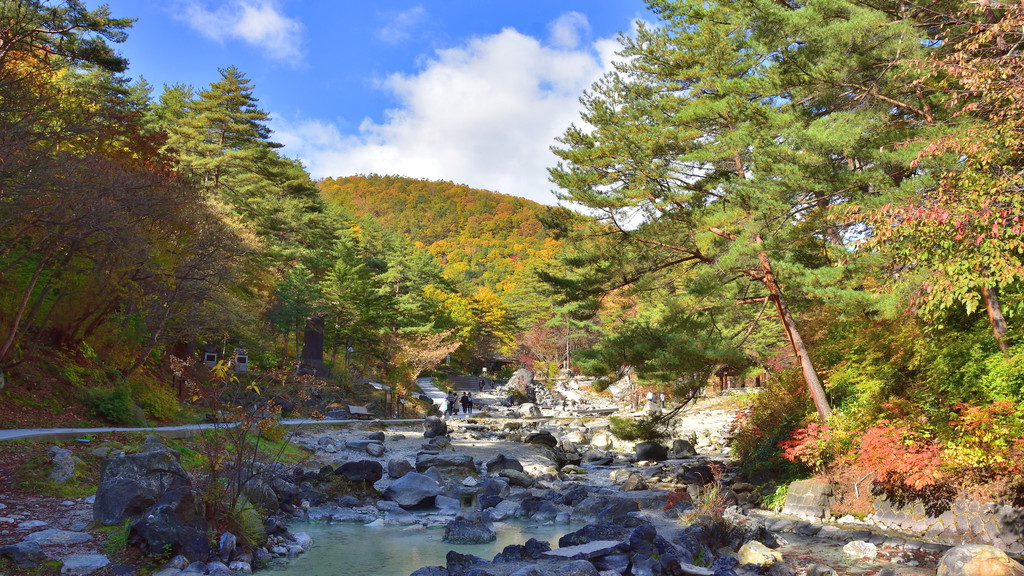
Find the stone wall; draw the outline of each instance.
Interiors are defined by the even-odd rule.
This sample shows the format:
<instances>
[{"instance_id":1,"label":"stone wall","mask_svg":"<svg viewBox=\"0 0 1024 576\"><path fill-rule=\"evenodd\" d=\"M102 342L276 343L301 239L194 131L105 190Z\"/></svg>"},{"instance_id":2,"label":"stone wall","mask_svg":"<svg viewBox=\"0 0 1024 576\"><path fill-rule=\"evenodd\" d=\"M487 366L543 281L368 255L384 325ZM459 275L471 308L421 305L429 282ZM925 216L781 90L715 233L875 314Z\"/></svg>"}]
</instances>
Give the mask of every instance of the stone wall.
<instances>
[{"instance_id":1,"label":"stone wall","mask_svg":"<svg viewBox=\"0 0 1024 576\"><path fill-rule=\"evenodd\" d=\"M1024 509L992 503L984 503L965 499L955 500L950 508L937 516L930 515L920 503L898 508L882 498L874 501L875 512L872 516L873 524L882 529L894 530L920 536L926 540L948 545L956 545L968 543L992 545L1014 555L1024 554Z\"/></svg>"},{"instance_id":2,"label":"stone wall","mask_svg":"<svg viewBox=\"0 0 1024 576\"><path fill-rule=\"evenodd\" d=\"M882 497L874 500L874 513L866 519L872 529L897 532L927 541L952 546L963 544L984 544L994 546L1014 555L1024 555L1024 509L990 502L986 503L963 499L955 500L949 509L937 515L930 514L920 501L900 508ZM828 482L800 481L790 485L782 513L818 520L830 518L832 490Z\"/></svg>"}]
</instances>

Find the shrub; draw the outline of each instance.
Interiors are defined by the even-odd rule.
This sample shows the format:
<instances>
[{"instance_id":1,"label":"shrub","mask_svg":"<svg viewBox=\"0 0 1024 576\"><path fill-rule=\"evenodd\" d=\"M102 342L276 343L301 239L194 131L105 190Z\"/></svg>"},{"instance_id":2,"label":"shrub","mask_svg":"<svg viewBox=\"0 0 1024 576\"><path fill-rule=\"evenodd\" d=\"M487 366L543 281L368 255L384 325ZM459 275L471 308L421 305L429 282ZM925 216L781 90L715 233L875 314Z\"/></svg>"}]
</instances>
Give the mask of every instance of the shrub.
<instances>
[{"instance_id":1,"label":"shrub","mask_svg":"<svg viewBox=\"0 0 1024 576\"><path fill-rule=\"evenodd\" d=\"M163 385L151 377L138 377L128 380L125 384L135 402L145 413L148 417L159 420L166 420L174 418L178 414L180 407L175 392L168 387Z\"/></svg>"},{"instance_id":2,"label":"shrub","mask_svg":"<svg viewBox=\"0 0 1024 576\"><path fill-rule=\"evenodd\" d=\"M798 426L811 409L811 404L799 371L786 371L778 374L777 378L769 379L764 391L752 397L750 404L737 418L732 430L733 438L731 445L733 453L738 460L740 472L749 475L755 472L761 472L784 478L796 478L800 473L799 466L779 457L782 449L777 444L787 438L792 429Z\"/></svg>"},{"instance_id":3,"label":"shrub","mask_svg":"<svg viewBox=\"0 0 1024 576\"><path fill-rule=\"evenodd\" d=\"M627 441L661 441L671 436L671 424L676 411L667 413L646 415L636 418L610 417L610 423L611 433L618 438Z\"/></svg>"},{"instance_id":4,"label":"shrub","mask_svg":"<svg viewBox=\"0 0 1024 576\"><path fill-rule=\"evenodd\" d=\"M109 389L92 389L84 391L82 395L82 402L96 414L113 423L134 424L141 424L135 413L135 406L127 387L122 384Z\"/></svg>"}]
</instances>

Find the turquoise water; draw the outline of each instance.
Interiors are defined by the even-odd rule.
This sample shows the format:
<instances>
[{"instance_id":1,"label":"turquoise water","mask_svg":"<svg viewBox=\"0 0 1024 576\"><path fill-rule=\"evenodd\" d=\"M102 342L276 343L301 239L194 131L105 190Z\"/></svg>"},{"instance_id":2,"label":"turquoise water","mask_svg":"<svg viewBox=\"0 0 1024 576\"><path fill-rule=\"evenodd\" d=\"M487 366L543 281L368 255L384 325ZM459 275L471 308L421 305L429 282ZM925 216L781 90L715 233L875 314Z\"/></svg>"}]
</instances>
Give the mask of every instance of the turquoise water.
<instances>
[{"instance_id":1,"label":"turquoise water","mask_svg":"<svg viewBox=\"0 0 1024 576\"><path fill-rule=\"evenodd\" d=\"M371 527L349 524L301 523L289 525L291 533L306 532L313 538L313 548L301 556L282 565L275 565L260 573L269 576L407 576L420 567L432 565L446 565L445 556L450 549L465 554L471 554L490 560L506 546L513 544L524 544L530 537L549 542L553 548L557 548L557 540L563 535L576 530L579 526L561 525L532 525L524 523L495 523L497 541L488 544L456 545L442 542L444 527L431 528L391 526Z\"/></svg>"}]
</instances>

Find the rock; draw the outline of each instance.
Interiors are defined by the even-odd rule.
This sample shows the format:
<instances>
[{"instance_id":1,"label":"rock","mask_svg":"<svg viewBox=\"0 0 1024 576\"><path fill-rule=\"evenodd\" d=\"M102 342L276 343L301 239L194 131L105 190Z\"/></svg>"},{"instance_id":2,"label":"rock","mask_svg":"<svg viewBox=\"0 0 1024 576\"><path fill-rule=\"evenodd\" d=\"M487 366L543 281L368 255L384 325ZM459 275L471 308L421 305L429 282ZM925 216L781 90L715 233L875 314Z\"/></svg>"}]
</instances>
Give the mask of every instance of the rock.
<instances>
[{"instance_id":1,"label":"rock","mask_svg":"<svg viewBox=\"0 0 1024 576\"><path fill-rule=\"evenodd\" d=\"M409 575L412 576L451 576L451 575L447 568L440 566L426 566L418 569Z\"/></svg>"},{"instance_id":2,"label":"rock","mask_svg":"<svg viewBox=\"0 0 1024 576\"><path fill-rule=\"evenodd\" d=\"M508 388L525 393L530 385L532 385L534 381L534 372L524 368L522 368L515 371L506 384Z\"/></svg>"},{"instance_id":3,"label":"rock","mask_svg":"<svg viewBox=\"0 0 1024 576\"><path fill-rule=\"evenodd\" d=\"M846 544L843 548L844 553L854 558L873 559L877 557L877 548L875 544L859 540L855 540Z\"/></svg>"},{"instance_id":4,"label":"rock","mask_svg":"<svg viewBox=\"0 0 1024 576\"><path fill-rule=\"evenodd\" d=\"M27 530L36 528L40 528L47 525L48 522L40 520L30 520L19 523L17 527L22 530Z\"/></svg>"},{"instance_id":5,"label":"rock","mask_svg":"<svg viewBox=\"0 0 1024 576\"><path fill-rule=\"evenodd\" d=\"M63 558L61 569L61 574L69 576L86 576L103 568L110 564L109 558L101 554L73 554Z\"/></svg>"},{"instance_id":6,"label":"rock","mask_svg":"<svg viewBox=\"0 0 1024 576\"><path fill-rule=\"evenodd\" d=\"M498 521L515 516L519 508L518 503L508 500L503 500L493 507L487 510L487 515L491 520Z\"/></svg>"},{"instance_id":7,"label":"rock","mask_svg":"<svg viewBox=\"0 0 1024 576\"><path fill-rule=\"evenodd\" d=\"M87 542L93 538L88 533L53 529L49 529L29 534L25 539L25 541L38 543L42 546L69 545Z\"/></svg>"},{"instance_id":8,"label":"rock","mask_svg":"<svg viewBox=\"0 0 1024 576\"><path fill-rule=\"evenodd\" d=\"M516 407L516 414L521 418L539 418L543 416L540 407L532 403L525 403Z\"/></svg>"},{"instance_id":9,"label":"rock","mask_svg":"<svg viewBox=\"0 0 1024 576\"><path fill-rule=\"evenodd\" d=\"M74 455L73 451L56 446L52 446L49 451L53 467L49 475L49 479L55 483L60 484L64 484L75 477L75 470L76 464L80 461Z\"/></svg>"},{"instance_id":10,"label":"rock","mask_svg":"<svg viewBox=\"0 0 1024 576\"><path fill-rule=\"evenodd\" d=\"M385 442L386 438L384 432L380 431L376 431L366 435L366 439L381 443Z\"/></svg>"},{"instance_id":11,"label":"rock","mask_svg":"<svg viewBox=\"0 0 1024 576\"><path fill-rule=\"evenodd\" d=\"M372 442L366 446L365 450L367 454L373 457L380 457L384 455L385 451L384 445L380 443Z\"/></svg>"},{"instance_id":12,"label":"rock","mask_svg":"<svg viewBox=\"0 0 1024 576\"><path fill-rule=\"evenodd\" d=\"M531 537L524 545L510 545L505 547L502 552L495 556L494 563L508 563L534 561L539 559L552 549L547 542L540 541Z\"/></svg>"},{"instance_id":13,"label":"rock","mask_svg":"<svg viewBox=\"0 0 1024 576\"><path fill-rule=\"evenodd\" d=\"M352 482L362 482L371 485L379 480L383 477L383 466L378 462L370 460L348 461L336 469L336 474L344 476L348 480Z\"/></svg>"},{"instance_id":14,"label":"rock","mask_svg":"<svg viewBox=\"0 0 1024 576\"><path fill-rule=\"evenodd\" d=\"M448 427L446 421L439 417L435 416L427 416L424 420L423 425L424 429L423 436L425 438L433 438L439 436L444 436L448 434Z\"/></svg>"},{"instance_id":15,"label":"rock","mask_svg":"<svg viewBox=\"0 0 1024 576\"><path fill-rule=\"evenodd\" d=\"M608 540L621 541L629 534L630 530L620 524L603 523L599 524L589 524L574 532L565 535L560 538L558 542L559 548L563 547L574 546L591 542L596 541Z\"/></svg>"},{"instance_id":16,"label":"rock","mask_svg":"<svg viewBox=\"0 0 1024 576\"><path fill-rule=\"evenodd\" d=\"M590 441L590 445L595 448L605 451L610 450L614 447L615 441L614 437L610 432L602 430L594 433Z\"/></svg>"},{"instance_id":17,"label":"rock","mask_svg":"<svg viewBox=\"0 0 1024 576\"><path fill-rule=\"evenodd\" d=\"M738 494L747 493L756 491L756 487L754 485L744 482L736 482L732 484L731 489Z\"/></svg>"},{"instance_id":18,"label":"rock","mask_svg":"<svg viewBox=\"0 0 1024 576\"><path fill-rule=\"evenodd\" d=\"M430 468L435 468L437 472L444 476L461 479L467 476L475 476L477 473L477 468L474 460L471 456L463 454L438 454L418 453L416 460L416 472L423 473Z\"/></svg>"},{"instance_id":19,"label":"rock","mask_svg":"<svg viewBox=\"0 0 1024 576\"><path fill-rule=\"evenodd\" d=\"M744 565L751 564L763 568L767 568L777 562L782 562L782 555L777 551L769 548L760 542L751 540L745 543L741 546L738 552L739 565Z\"/></svg>"},{"instance_id":20,"label":"rock","mask_svg":"<svg viewBox=\"0 0 1024 576\"><path fill-rule=\"evenodd\" d=\"M459 574L475 566L480 566L488 563L483 559L470 554L462 554L452 550L446 554L446 560L448 572L452 574Z\"/></svg>"},{"instance_id":21,"label":"rock","mask_svg":"<svg viewBox=\"0 0 1024 576\"><path fill-rule=\"evenodd\" d=\"M688 441L680 439L673 440L671 451L674 458L690 458L696 456L696 451L693 445Z\"/></svg>"},{"instance_id":22,"label":"rock","mask_svg":"<svg viewBox=\"0 0 1024 576\"><path fill-rule=\"evenodd\" d=\"M24 541L0 547L0 556L5 556L9 558L20 567L25 568L33 567L44 560L45 556L39 543L31 541Z\"/></svg>"},{"instance_id":23,"label":"rock","mask_svg":"<svg viewBox=\"0 0 1024 576\"><path fill-rule=\"evenodd\" d=\"M233 534L229 532L224 532L220 537L218 543L218 555L222 562L228 562L231 560L235 553L237 545L237 537Z\"/></svg>"},{"instance_id":24,"label":"rock","mask_svg":"<svg viewBox=\"0 0 1024 576\"><path fill-rule=\"evenodd\" d=\"M576 560L556 568L553 572L554 576L599 576L599 572L592 563L586 560Z\"/></svg>"},{"instance_id":25,"label":"rock","mask_svg":"<svg viewBox=\"0 0 1024 576\"><path fill-rule=\"evenodd\" d=\"M425 475L415 472L409 472L390 484L384 492L383 497L399 504L402 508L409 509L433 505L435 497L440 494L441 488L435 480Z\"/></svg>"},{"instance_id":26,"label":"rock","mask_svg":"<svg viewBox=\"0 0 1024 576\"><path fill-rule=\"evenodd\" d=\"M492 542L496 539L496 532L494 528L490 523L479 521L475 522L461 518L455 518L446 525L444 535L441 541L453 544L478 544Z\"/></svg>"},{"instance_id":27,"label":"rock","mask_svg":"<svg viewBox=\"0 0 1024 576\"><path fill-rule=\"evenodd\" d=\"M522 473L523 469L522 465L517 459L505 456L504 454L500 454L493 458L486 463L485 468L489 474L496 474L504 470L516 470Z\"/></svg>"},{"instance_id":28,"label":"rock","mask_svg":"<svg viewBox=\"0 0 1024 576\"><path fill-rule=\"evenodd\" d=\"M413 467L409 461L403 458L393 458L388 461L387 468L388 476L393 479L397 479L412 471Z\"/></svg>"},{"instance_id":29,"label":"rock","mask_svg":"<svg viewBox=\"0 0 1024 576\"><path fill-rule=\"evenodd\" d=\"M558 441L549 431L539 431L537 432L533 432L527 435L524 440L524 443L546 446L553 448L557 447Z\"/></svg>"},{"instance_id":30,"label":"rock","mask_svg":"<svg viewBox=\"0 0 1024 576\"><path fill-rule=\"evenodd\" d=\"M190 489L183 487L166 492L158 503L144 513L143 517L131 524L128 543L137 546L146 554L157 555L169 553L180 554L195 562L205 560L210 554L210 544L206 534L208 528L199 505Z\"/></svg>"},{"instance_id":31,"label":"rock","mask_svg":"<svg viewBox=\"0 0 1024 576\"><path fill-rule=\"evenodd\" d=\"M622 490L627 492L632 491L637 491L646 490L649 488L646 480L643 475L634 472L628 475L621 487Z\"/></svg>"},{"instance_id":32,"label":"rock","mask_svg":"<svg viewBox=\"0 0 1024 576\"><path fill-rule=\"evenodd\" d=\"M499 472L499 476L506 479L510 485L519 487L528 488L532 487L535 481L532 476L522 471L513 469L506 469Z\"/></svg>"},{"instance_id":33,"label":"rock","mask_svg":"<svg viewBox=\"0 0 1024 576\"><path fill-rule=\"evenodd\" d=\"M835 570L825 565L813 563L807 566L805 573L806 576L838 576Z\"/></svg>"},{"instance_id":34,"label":"rock","mask_svg":"<svg viewBox=\"0 0 1024 576\"><path fill-rule=\"evenodd\" d=\"M120 524L127 518L137 517L156 502L165 492L188 485L188 478L179 461L178 453L159 444L148 442L143 446L148 452L107 457L101 467L101 477L93 507L94 519L102 525L109 526Z\"/></svg>"},{"instance_id":35,"label":"rock","mask_svg":"<svg viewBox=\"0 0 1024 576\"><path fill-rule=\"evenodd\" d=\"M984 545L968 544L954 547L945 552L939 561L936 576L1024 576L1024 567L1001 550L992 546Z\"/></svg>"},{"instance_id":36,"label":"rock","mask_svg":"<svg viewBox=\"0 0 1024 576\"><path fill-rule=\"evenodd\" d=\"M639 442L635 448L635 453L637 461L652 461L661 462L668 459L668 449L664 446L655 442Z\"/></svg>"},{"instance_id":37,"label":"rock","mask_svg":"<svg viewBox=\"0 0 1024 576\"><path fill-rule=\"evenodd\" d=\"M639 504L633 500L595 495L586 498L574 507L572 513L575 520L588 520L600 523L618 522L629 513L639 511Z\"/></svg>"},{"instance_id":38,"label":"rock","mask_svg":"<svg viewBox=\"0 0 1024 576\"><path fill-rule=\"evenodd\" d=\"M237 561L232 561L228 566L229 570L236 575L240 574L247 575L252 573L252 568L251 564L247 562Z\"/></svg>"},{"instance_id":39,"label":"rock","mask_svg":"<svg viewBox=\"0 0 1024 576\"><path fill-rule=\"evenodd\" d=\"M268 513L276 513L280 507L280 500L269 483L265 482L262 478L257 476L249 479L242 488L242 492L251 504L258 509Z\"/></svg>"}]
</instances>

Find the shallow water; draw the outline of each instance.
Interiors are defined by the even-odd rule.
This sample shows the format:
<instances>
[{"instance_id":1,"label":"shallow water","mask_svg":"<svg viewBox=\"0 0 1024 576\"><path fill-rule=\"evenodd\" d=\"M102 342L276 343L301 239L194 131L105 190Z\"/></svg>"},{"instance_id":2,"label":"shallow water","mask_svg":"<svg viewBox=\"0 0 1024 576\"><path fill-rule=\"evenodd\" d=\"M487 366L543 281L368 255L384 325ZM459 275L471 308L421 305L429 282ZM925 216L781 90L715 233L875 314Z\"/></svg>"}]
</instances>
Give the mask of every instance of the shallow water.
<instances>
[{"instance_id":1,"label":"shallow water","mask_svg":"<svg viewBox=\"0 0 1024 576\"><path fill-rule=\"evenodd\" d=\"M422 566L446 565L445 557L449 549L490 560L506 546L513 544L523 544L530 538L546 541L557 547L557 540L562 536L580 527L567 525L542 525L509 522L496 524L497 540L489 544L457 545L442 542L444 527L424 528L420 526L388 526L372 527L356 524L299 523L288 526L291 533L306 532L313 538L313 549L297 558L259 572L271 576L407 576Z\"/></svg>"}]
</instances>

